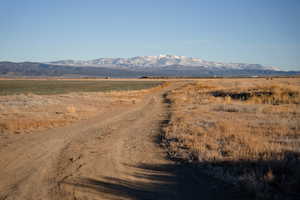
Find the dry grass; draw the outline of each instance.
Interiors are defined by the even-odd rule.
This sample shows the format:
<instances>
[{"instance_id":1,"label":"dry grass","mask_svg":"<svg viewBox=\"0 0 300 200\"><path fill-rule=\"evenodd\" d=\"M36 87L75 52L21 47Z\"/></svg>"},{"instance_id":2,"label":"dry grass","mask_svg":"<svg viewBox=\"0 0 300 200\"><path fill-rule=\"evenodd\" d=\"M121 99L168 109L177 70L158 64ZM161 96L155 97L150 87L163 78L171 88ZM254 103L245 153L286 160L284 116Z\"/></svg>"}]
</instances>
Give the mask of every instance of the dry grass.
<instances>
[{"instance_id":1,"label":"dry grass","mask_svg":"<svg viewBox=\"0 0 300 200\"><path fill-rule=\"evenodd\" d=\"M136 90L113 91L107 92L75 92L51 95L24 94L0 96L0 134L21 133L30 133L36 130L41 130L56 127L64 126L68 124L79 120L83 120L102 113L103 114L111 111L112 107L117 107L120 109L129 107L141 102L144 96L151 92L158 90L163 87L164 87L169 83L165 83L150 89Z\"/></svg>"},{"instance_id":2,"label":"dry grass","mask_svg":"<svg viewBox=\"0 0 300 200\"><path fill-rule=\"evenodd\" d=\"M172 157L194 163L199 167L205 167L207 172L230 183L241 186L249 191L257 198L299 198L300 176L299 148L300 144L300 88L299 79L256 80L250 79L225 80L205 80L190 84L169 93L167 97L171 103L171 118L169 124L165 127L164 137Z\"/></svg>"}]
</instances>

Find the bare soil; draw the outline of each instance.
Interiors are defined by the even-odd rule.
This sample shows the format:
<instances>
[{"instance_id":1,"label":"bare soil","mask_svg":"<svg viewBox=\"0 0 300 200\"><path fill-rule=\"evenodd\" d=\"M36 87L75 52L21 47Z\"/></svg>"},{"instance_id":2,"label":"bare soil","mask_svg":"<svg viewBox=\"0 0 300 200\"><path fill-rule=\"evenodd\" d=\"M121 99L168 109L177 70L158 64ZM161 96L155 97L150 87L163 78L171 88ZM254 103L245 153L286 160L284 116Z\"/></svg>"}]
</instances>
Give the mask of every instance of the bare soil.
<instances>
[{"instance_id":1,"label":"bare soil","mask_svg":"<svg viewBox=\"0 0 300 200\"><path fill-rule=\"evenodd\" d=\"M166 123L169 118L169 109L168 104L164 99L166 92L182 86L183 82L174 82L168 86L155 90L146 94L138 101L127 106L120 104L109 105L109 109L100 109L98 113L89 116L88 120L81 120L65 126L44 130L37 130L31 134L1 134L0 161L0 199L6 200L17 199L27 200L50 199L234 199L236 196L229 186L218 181L201 174L195 175L189 166L183 166L167 158L165 150L159 144L162 125Z\"/></svg>"}]
</instances>

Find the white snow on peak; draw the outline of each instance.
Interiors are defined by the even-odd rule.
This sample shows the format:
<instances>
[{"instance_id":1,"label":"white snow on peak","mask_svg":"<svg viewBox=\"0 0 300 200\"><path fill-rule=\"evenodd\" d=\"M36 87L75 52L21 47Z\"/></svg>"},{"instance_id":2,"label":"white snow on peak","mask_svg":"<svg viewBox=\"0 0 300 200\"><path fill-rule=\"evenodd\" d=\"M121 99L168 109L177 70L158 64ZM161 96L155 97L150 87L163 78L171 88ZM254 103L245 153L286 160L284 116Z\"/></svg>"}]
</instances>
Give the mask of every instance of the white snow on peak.
<instances>
[{"instance_id":1,"label":"white snow on peak","mask_svg":"<svg viewBox=\"0 0 300 200\"><path fill-rule=\"evenodd\" d=\"M91 60L63 60L59 61L51 62L51 64L61 65L80 66L113 66L132 67L136 68L163 67L175 65L185 67L202 67L216 69L245 69L268 70L279 70L275 67L265 66L258 64L233 63L228 63L208 61L199 58L195 58L184 56L179 56L167 54L162 54L158 56L139 56L128 58L102 58Z\"/></svg>"}]
</instances>

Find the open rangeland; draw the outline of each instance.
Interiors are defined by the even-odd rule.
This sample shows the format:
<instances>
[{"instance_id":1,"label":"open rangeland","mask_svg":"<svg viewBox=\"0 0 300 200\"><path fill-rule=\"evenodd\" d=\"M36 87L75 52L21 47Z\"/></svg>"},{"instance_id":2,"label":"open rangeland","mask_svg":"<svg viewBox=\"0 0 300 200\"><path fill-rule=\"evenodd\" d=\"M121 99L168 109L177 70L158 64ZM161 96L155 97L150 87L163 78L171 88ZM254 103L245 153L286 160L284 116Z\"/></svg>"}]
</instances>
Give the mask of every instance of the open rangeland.
<instances>
[{"instance_id":1,"label":"open rangeland","mask_svg":"<svg viewBox=\"0 0 300 200\"><path fill-rule=\"evenodd\" d=\"M123 107L127 107L141 101L141 97L148 91L147 88L158 86L162 82L156 81L143 81L119 80L115 81L95 80L0 80L0 132L11 132L15 133L30 132L37 130L62 126L81 119L86 119L101 113L111 110L114 106Z\"/></svg>"},{"instance_id":2,"label":"open rangeland","mask_svg":"<svg viewBox=\"0 0 300 200\"><path fill-rule=\"evenodd\" d=\"M299 138L300 121L299 96L300 78L278 78L272 79L222 79L174 80L162 83L154 80L125 80L121 81L107 80L96 81L92 80L41 80L32 81L28 80L0 80L0 177L0 199L180 199L244 199L248 198L295 199L299 197L299 160L298 153L300 145Z\"/></svg>"},{"instance_id":3,"label":"open rangeland","mask_svg":"<svg viewBox=\"0 0 300 200\"><path fill-rule=\"evenodd\" d=\"M267 79L220 79L202 80L182 86L168 93L165 97L170 104L170 121L165 125L163 139L171 157L180 161L190 163L198 173L205 172L225 182L236 186L242 191L246 192L254 199L300 199L300 175L300 78L269 78Z\"/></svg>"}]
</instances>

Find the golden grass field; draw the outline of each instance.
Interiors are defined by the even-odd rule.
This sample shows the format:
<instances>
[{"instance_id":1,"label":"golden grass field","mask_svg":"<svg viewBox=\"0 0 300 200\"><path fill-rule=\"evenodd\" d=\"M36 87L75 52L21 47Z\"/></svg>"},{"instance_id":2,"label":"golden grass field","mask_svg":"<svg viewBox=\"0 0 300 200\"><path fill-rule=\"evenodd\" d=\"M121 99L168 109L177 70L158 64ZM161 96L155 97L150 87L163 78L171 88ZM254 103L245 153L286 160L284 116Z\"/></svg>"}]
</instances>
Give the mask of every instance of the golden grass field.
<instances>
[{"instance_id":1,"label":"golden grass field","mask_svg":"<svg viewBox=\"0 0 300 200\"><path fill-rule=\"evenodd\" d=\"M168 148L171 157L194 164L197 169L204 170L210 174L228 183L232 183L252 193L253 197L266 199L299 198L300 178L300 164L299 160L300 140L300 78L275 78L271 79L216 79L200 80L195 83L185 85L168 93L166 98L170 103L170 121L164 129L164 141Z\"/></svg>"},{"instance_id":2,"label":"golden grass field","mask_svg":"<svg viewBox=\"0 0 300 200\"><path fill-rule=\"evenodd\" d=\"M160 82L152 81L128 80L82 80L78 79L74 80L50 80L38 79L34 80L22 79L12 80L0 80L0 133L29 133L33 131L63 126L76 121L90 118L101 112L109 112L114 107L127 107L135 104L139 102L145 94L161 87ZM143 88L155 87L150 89L143 89Z\"/></svg>"},{"instance_id":3,"label":"golden grass field","mask_svg":"<svg viewBox=\"0 0 300 200\"><path fill-rule=\"evenodd\" d=\"M0 96L0 138L10 138L8 135L23 136L29 133L33 134L42 130L65 126L76 121L87 120L98 115L105 116L110 113L120 113L120 119L123 111L131 111L138 117L136 121L138 127L146 127L145 130L139 130L141 134L150 128L146 124L148 120L165 116L162 123L156 119L157 126L161 126L161 132L162 144L170 157L179 164L185 163L197 174L205 173L244 193L249 194L251 199L300 199L300 78L219 78L221 79L167 80L161 85L150 84L152 88L146 87L148 89L103 92L95 90L92 80L72 80L82 82L92 88L87 90L83 87L78 91L74 86L70 86L71 90L67 92L62 84L54 91L45 86L46 92L42 89L33 87L25 90L38 92L13 93L20 90L15 85L11 94ZM143 149L144 140L153 143L152 138L140 135L140 141L133 144L133 149L140 144ZM120 122L126 124L126 134L136 134L131 129L131 123L122 118ZM154 106L158 105L159 110L146 109ZM0 145L6 147L5 140L0 140ZM140 158L144 158L149 153L145 151ZM148 113L152 113L151 117L143 119ZM123 132L120 127L116 133ZM130 80L132 84L138 80ZM165 106L160 105L164 100ZM3 89L8 86L1 85ZM121 145L125 141L119 141ZM152 80L158 82L163 80ZM147 104L144 99L148 99ZM128 149L125 144L124 148Z\"/></svg>"}]
</instances>

